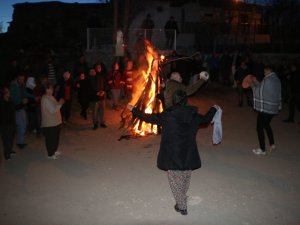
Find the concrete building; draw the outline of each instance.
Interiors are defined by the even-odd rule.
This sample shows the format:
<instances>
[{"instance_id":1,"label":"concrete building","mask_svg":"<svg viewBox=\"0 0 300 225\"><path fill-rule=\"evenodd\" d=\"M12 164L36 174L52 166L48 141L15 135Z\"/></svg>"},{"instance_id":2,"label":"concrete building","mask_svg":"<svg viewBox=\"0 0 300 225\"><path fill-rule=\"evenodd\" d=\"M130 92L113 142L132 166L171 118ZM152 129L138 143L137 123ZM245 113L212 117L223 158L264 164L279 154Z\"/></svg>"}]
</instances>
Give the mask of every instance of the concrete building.
<instances>
[{"instance_id":1,"label":"concrete building","mask_svg":"<svg viewBox=\"0 0 300 225\"><path fill-rule=\"evenodd\" d=\"M227 0L174 0L153 0L141 1L131 0L129 11L129 30L134 30L140 28L140 25L147 14L151 14L155 25L154 32L161 33L160 38L157 34L158 43L162 42L164 37L163 32L164 25L170 16L174 16L179 26L179 33L176 44L180 48L207 48L211 50L221 45L248 44L266 42L270 40L269 36L264 28L262 12L262 7L237 1ZM112 31L114 15L112 3L100 4L101 3L90 4L67 3L55 2L46 2L44 3L23 3L14 5L13 21L10 25L8 32L10 36L17 37L22 43L47 45L56 43L59 46L72 45L93 46L95 39L87 40L87 28L101 28L98 42L106 44L114 43ZM126 12L122 12L122 6L120 6L117 13L117 20L122 21L123 17ZM119 22L118 26L122 29L123 25ZM124 4L123 1L118 1L120 5Z\"/></svg>"}]
</instances>

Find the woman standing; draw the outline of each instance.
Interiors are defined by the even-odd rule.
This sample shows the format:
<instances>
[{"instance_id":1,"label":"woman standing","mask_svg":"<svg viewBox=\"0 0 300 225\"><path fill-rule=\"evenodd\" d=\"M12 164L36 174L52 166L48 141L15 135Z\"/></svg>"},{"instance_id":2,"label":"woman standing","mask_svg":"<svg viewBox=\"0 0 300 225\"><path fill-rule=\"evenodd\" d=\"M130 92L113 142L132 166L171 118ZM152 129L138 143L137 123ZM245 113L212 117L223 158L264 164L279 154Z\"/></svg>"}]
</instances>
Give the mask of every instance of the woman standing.
<instances>
[{"instance_id":1,"label":"woman standing","mask_svg":"<svg viewBox=\"0 0 300 225\"><path fill-rule=\"evenodd\" d=\"M62 97L58 102L54 97L53 94L53 86L49 84L45 86L44 95L42 96L41 103L42 123L43 133L45 137L45 142L48 154L48 158L51 159L57 159L57 156L61 154L61 152L57 151L59 142L59 138L62 121L60 110L65 101Z\"/></svg>"},{"instance_id":2,"label":"woman standing","mask_svg":"<svg viewBox=\"0 0 300 225\"><path fill-rule=\"evenodd\" d=\"M198 114L197 111L198 111L197 107L186 105L187 101L187 94L182 90L178 90L174 92L173 99L173 106L165 110L161 113L155 114L145 114L139 109L129 105L127 109L132 110L133 115L146 122L162 126L161 141L157 161L157 167L162 170L167 171L168 178L170 187L176 201L175 210L183 215L187 215L187 192L189 188L191 175L191 171L201 167L201 162L197 147L196 136L199 126L204 125L208 125L212 120L219 106L212 107L205 115Z\"/></svg>"}]
</instances>

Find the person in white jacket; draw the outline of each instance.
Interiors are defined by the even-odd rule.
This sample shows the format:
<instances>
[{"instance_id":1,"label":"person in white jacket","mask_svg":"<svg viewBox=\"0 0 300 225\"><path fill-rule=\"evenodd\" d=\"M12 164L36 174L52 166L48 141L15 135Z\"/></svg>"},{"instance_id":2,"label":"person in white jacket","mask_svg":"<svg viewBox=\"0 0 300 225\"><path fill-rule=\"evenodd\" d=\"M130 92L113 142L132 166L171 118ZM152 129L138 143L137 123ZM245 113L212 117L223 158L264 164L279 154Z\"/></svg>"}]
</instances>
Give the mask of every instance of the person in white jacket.
<instances>
[{"instance_id":1,"label":"person in white jacket","mask_svg":"<svg viewBox=\"0 0 300 225\"><path fill-rule=\"evenodd\" d=\"M48 158L51 159L55 159L59 158L57 156L61 154L61 152L57 151L59 143L59 139L62 121L61 112L60 114L60 109L64 103L64 99L62 98L58 101L54 98L53 93L53 86L49 84L45 86L44 91L44 95L42 96L41 103L41 112L42 118L41 125L43 129L43 133L45 137L45 141L46 147L48 154Z\"/></svg>"}]
</instances>

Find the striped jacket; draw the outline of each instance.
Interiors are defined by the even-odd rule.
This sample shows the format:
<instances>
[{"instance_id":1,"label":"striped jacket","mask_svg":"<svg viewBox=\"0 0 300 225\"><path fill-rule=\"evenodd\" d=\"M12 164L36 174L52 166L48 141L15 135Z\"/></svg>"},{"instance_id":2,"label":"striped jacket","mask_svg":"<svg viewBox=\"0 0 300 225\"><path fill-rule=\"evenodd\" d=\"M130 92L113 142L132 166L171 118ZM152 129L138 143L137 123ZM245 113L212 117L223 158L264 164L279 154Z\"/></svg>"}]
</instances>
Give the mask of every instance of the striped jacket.
<instances>
[{"instance_id":1,"label":"striped jacket","mask_svg":"<svg viewBox=\"0 0 300 225\"><path fill-rule=\"evenodd\" d=\"M266 76L265 76L261 83L258 82L252 85L254 101L253 104L255 110L259 112L263 112L269 114L276 114L280 111L282 106L281 101L281 84L279 79L276 74L273 72Z\"/></svg>"}]
</instances>

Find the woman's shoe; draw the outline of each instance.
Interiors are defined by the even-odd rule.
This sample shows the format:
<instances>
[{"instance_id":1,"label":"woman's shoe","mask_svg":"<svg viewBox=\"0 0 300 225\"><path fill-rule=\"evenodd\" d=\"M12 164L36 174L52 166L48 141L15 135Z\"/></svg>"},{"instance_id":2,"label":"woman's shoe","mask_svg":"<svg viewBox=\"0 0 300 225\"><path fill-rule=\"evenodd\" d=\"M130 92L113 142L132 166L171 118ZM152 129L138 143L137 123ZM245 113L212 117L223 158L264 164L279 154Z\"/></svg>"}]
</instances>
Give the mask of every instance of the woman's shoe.
<instances>
[{"instance_id":1,"label":"woman's shoe","mask_svg":"<svg viewBox=\"0 0 300 225\"><path fill-rule=\"evenodd\" d=\"M48 160L49 159L55 160L59 158L55 155L51 155L53 156L48 156Z\"/></svg>"},{"instance_id":2,"label":"woman's shoe","mask_svg":"<svg viewBox=\"0 0 300 225\"><path fill-rule=\"evenodd\" d=\"M184 209L179 209L176 203L174 207L174 208L176 212L182 213L180 214L183 215L187 215L188 214L187 209L183 210Z\"/></svg>"}]
</instances>

